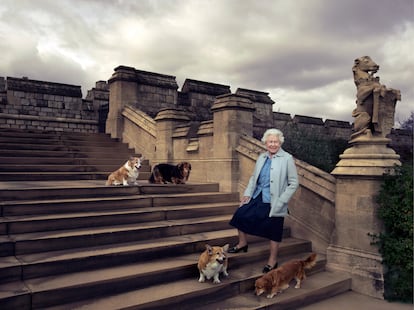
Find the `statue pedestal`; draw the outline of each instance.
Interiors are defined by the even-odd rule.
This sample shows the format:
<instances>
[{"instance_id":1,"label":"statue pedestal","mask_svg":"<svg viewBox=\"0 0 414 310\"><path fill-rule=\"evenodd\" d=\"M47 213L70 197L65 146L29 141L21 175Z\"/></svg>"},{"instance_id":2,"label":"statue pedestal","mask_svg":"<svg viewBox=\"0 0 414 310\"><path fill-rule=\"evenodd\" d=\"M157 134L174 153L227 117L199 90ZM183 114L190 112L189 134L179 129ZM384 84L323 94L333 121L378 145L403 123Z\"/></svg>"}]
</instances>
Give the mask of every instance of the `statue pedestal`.
<instances>
[{"instance_id":1,"label":"statue pedestal","mask_svg":"<svg viewBox=\"0 0 414 310\"><path fill-rule=\"evenodd\" d=\"M384 271L382 263L382 258L378 251L378 247L371 244L372 239L368 234L379 234L382 230L382 223L376 216L379 205L375 202L383 181L382 175L400 163L398 154L387 146L390 140L382 137L360 137L351 141L352 147L348 148L340 157L341 159L332 173L337 177L335 203L335 229L329 246L327 250L327 269L338 270L348 273L352 278L352 289L357 292L377 298L383 299L384 287Z\"/></svg>"},{"instance_id":2,"label":"statue pedestal","mask_svg":"<svg viewBox=\"0 0 414 310\"><path fill-rule=\"evenodd\" d=\"M382 176L382 174L395 166L393 165L401 165L399 160L400 156L392 149L386 146L391 140L387 138L379 137L359 137L348 142L353 146L344 151L344 153L340 156L340 160L337 164L335 169L331 173L335 175L352 176Z\"/></svg>"}]
</instances>

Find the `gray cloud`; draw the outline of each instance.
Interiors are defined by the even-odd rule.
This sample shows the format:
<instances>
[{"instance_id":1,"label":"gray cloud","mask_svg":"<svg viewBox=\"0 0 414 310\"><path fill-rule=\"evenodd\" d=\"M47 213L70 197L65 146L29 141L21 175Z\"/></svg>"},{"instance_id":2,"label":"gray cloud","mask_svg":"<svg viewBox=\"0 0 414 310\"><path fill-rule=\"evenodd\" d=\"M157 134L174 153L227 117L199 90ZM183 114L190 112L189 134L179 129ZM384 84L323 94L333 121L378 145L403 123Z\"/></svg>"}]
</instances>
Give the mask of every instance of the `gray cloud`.
<instances>
[{"instance_id":1,"label":"gray cloud","mask_svg":"<svg viewBox=\"0 0 414 310\"><path fill-rule=\"evenodd\" d=\"M2 51L0 66L0 76L28 76L34 79L81 85L84 94L99 80L108 80L117 65L128 65L139 69L174 75L180 85L188 78L230 85L233 91L239 87L268 91L275 102L274 109L286 113L352 121L351 112L356 101L351 69L355 58L369 54L381 67L379 75L383 84L402 91L402 102L397 104L397 118L401 120L413 110L414 93L411 85L414 77L414 58L412 54L414 31L414 0L294 0L136 0L59 0L3 0L0 4L0 47Z\"/></svg>"}]
</instances>

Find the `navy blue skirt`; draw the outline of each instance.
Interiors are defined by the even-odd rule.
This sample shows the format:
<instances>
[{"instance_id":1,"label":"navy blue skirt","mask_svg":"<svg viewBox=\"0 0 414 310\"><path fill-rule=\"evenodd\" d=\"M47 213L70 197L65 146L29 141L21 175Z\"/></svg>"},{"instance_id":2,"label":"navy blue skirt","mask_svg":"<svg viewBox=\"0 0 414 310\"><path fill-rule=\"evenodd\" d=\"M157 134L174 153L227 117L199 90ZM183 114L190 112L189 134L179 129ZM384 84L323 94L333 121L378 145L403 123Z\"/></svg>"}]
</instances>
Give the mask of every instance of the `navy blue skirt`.
<instances>
[{"instance_id":1,"label":"navy blue skirt","mask_svg":"<svg viewBox=\"0 0 414 310\"><path fill-rule=\"evenodd\" d=\"M232 218L229 224L245 233L262 237L278 242L281 242L283 233L284 217L269 217L270 207L270 203L262 203L262 195L260 194L257 198L249 200L249 203L243 205L237 209Z\"/></svg>"}]
</instances>

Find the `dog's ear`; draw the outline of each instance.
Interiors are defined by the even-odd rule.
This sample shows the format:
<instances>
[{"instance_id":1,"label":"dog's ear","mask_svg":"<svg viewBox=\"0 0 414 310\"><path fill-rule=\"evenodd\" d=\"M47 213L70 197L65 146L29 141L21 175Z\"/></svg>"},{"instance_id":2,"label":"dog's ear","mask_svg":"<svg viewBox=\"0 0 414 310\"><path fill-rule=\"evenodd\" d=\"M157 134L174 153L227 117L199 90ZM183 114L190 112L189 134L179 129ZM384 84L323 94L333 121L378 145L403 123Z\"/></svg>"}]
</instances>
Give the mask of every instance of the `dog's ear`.
<instances>
[{"instance_id":1,"label":"dog's ear","mask_svg":"<svg viewBox=\"0 0 414 310\"><path fill-rule=\"evenodd\" d=\"M213 250L211 246L208 244L205 245L208 255L212 255L213 254Z\"/></svg>"},{"instance_id":2,"label":"dog's ear","mask_svg":"<svg viewBox=\"0 0 414 310\"><path fill-rule=\"evenodd\" d=\"M272 280L265 276L263 276L257 280L259 285L259 287L263 288L266 292L267 291L271 290L272 286Z\"/></svg>"},{"instance_id":3,"label":"dog's ear","mask_svg":"<svg viewBox=\"0 0 414 310\"><path fill-rule=\"evenodd\" d=\"M222 247L225 252L227 252L229 248L229 244L227 244Z\"/></svg>"},{"instance_id":4,"label":"dog's ear","mask_svg":"<svg viewBox=\"0 0 414 310\"><path fill-rule=\"evenodd\" d=\"M279 284L280 278L283 275L281 275L279 270L276 270L270 273L271 279L272 280L268 282L271 282L271 286L277 286Z\"/></svg>"},{"instance_id":5,"label":"dog's ear","mask_svg":"<svg viewBox=\"0 0 414 310\"><path fill-rule=\"evenodd\" d=\"M188 163L188 167L190 171L192 168L190 163Z\"/></svg>"}]
</instances>

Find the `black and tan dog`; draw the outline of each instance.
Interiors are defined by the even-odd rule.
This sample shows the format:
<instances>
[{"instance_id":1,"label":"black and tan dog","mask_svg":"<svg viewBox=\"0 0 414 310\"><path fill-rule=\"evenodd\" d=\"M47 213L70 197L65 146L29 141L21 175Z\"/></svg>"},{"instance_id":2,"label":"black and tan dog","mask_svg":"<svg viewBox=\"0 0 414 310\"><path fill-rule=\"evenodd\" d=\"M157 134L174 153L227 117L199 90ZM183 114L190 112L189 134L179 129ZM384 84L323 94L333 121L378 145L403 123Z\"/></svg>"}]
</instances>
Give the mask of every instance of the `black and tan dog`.
<instances>
[{"instance_id":1,"label":"black and tan dog","mask_svg":"<svg viewBox=\"0 0 414 310\"><path fill-rule=\"evenodd\" d=\"M149 180L150 183L161 184L171 183L176 184L185 184L188 180L191 170L191 164L187 162L182 162L176 165L174 165L165 163L161 163L154 166L151 174Z\"/></svg>"}]
</instances>

